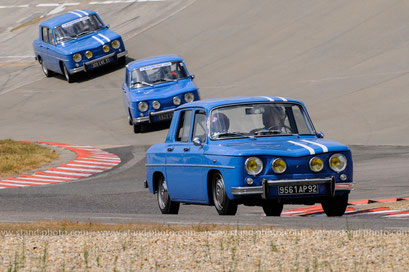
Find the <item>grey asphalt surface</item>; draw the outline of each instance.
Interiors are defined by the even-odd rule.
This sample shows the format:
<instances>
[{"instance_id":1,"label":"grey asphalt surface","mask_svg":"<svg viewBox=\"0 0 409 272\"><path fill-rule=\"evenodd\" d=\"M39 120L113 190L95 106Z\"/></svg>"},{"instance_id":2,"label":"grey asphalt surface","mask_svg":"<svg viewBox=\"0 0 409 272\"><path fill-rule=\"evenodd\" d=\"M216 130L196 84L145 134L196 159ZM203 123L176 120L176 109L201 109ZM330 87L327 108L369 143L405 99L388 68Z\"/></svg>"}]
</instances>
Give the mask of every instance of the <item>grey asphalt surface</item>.
<instances>
[{"instance_id":1,"label":"grey asphalt surface","mask_svg":"<svg viewBox=\"0 0 409 272\"><path fill-rule=\"evenodd\" d=\"M352 147L357 188L351 195L352 200L409 197L409 126L408 117L409 57L407 51L409 32L408 6L405 1L371 0L363 1L253 1L249 0L213 1L168 0L163 2L123 3L112 5L90 5L88 0L81 2L81 6L66 9L84 8L98 11L105 22L111 25L111 29L123 35L129 54L128 61L160 54L176 53L184 57L190 72L195 74L202 98L223 97L242 95L274 95L295 98L305 102L317 129L325 132L327 138L337 140ZM0 190L0 221L74 220L108 222L126 222L262 224L289 227L359 228L392 229L408 228L408 221L375 217L346 218L261 218L262 208L241 206L236 217L219 217L213 207L183 205L178 216L164 216L159 214L155 198L141 186L144 179L144 151L148 146L164 140L167 132L166 128L154 128L145 133L135 135L128 124L121 96L121 87L124 75L123 67L112 67L80 77L78 82L69 84L60 76L45 79L39 65L27 56L33 54L31 44L38 32L36 18L51 12L54 8L37 7L29 1L19 1L34 6L30 9L0 10L0 139L33 140L51 141L100 147L119 155L123 162L110 171L82 181L34 188ZM14 1L6 0L1 5L13 5Z\"/></svg>"}]
</instances>

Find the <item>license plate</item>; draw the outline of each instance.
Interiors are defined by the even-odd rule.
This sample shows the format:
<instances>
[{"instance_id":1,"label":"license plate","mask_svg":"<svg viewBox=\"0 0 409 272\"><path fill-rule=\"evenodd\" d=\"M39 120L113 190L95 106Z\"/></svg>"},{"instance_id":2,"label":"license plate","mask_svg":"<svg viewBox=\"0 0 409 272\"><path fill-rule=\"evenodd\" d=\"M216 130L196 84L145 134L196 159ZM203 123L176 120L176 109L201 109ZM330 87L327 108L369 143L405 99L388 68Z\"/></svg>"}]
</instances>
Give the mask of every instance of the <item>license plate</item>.
<instances>
[{"instance_id":1,"label":"license plate","mask_svg":"<svg viewBox=\"0 0 409 272\"><path fill-rule=\"evenodd\" d=\"M91 66L93 69L106 64L110 62L110 58L104 58L106 59L99 60L93 63L92 64Z\"/></svg>"},{"instance_id":2,"label":"license plate","mask_svg":"<svg viewBox=\"0 0 409 272\"><path fill-rule=\"evenodd\" d=\"M314 194L318 193L318 184L314 184L312 185L296 185L282 186L278 186L278 192L280 195L284 195L303 194Z\"/></svg>"},{"instance_id":3,"label":"license plate","mask_svg":"<svg viewBox=\"0 0 409 272\"><path fill-rule=\"evenodd\" d=\"M173 115L173 112L169 112L171 113L166 113L159 115L158 114L158 119L159 121L171 119Z\"/></svg>"}]
</instances>

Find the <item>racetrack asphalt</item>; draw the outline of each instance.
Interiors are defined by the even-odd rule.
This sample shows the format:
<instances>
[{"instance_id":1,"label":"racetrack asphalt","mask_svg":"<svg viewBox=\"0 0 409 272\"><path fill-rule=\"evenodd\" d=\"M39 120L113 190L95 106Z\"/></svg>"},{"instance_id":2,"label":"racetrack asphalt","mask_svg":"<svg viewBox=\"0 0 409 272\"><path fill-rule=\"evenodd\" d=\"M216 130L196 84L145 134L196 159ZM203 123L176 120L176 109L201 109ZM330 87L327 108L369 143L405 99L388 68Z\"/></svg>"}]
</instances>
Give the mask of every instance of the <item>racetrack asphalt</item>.
<instances>
[{"instance_id":1,"label":"racetrack asphalt","mask_svg":"<svg viewBox=\"0 0 409 272\"><path fill-rule=\"evenodd\" d=\"M275 95L299 99L305 102L316 128L325 132L327 137L350 145L353 152L356 188L350 197L355 200L374 198L408 197L409 128L408 115L409 56L407 52L408 34L408 7L404 1L287 1L253 1L249 0L213 1L174 1L121 3L113 5L90 5L84 2L80 7L67 7L97 10L110 28L123 35L129 54L128 61L154 55L176 53L184 58L190 72L195 74L202 98L223 97L242 95ZM36 22L30 19L50 13L55 7L37 7L29 1L20 1L34 7L30 9L16 8L11 11L1 7L0 48L0 138L35 141L52 141L80 145L91 145L119 155L122 162L119 167L81 182L73 182L34 188L8 189L0 192L0 221L75 220L92 220L104 222L135 222L139 221L186 224L190 223L269 224L280 226L342 228L407 228L407 220L376 218L261 218L262 209L255 207L240 207L237 217L218 217L214 207L182 205L179 216L161 216L154 197L141 186L144 179L144 152L150 145L165 140L167 129L160 127L135 136L127 122L121 95L124 67L112 67L80 77L79 81L68 85L61 76L45 78L39 65L33 62L31 44L38 32ZM14 1L5 0L2 6L12 5Z\"/></svg>"}]
</instances>

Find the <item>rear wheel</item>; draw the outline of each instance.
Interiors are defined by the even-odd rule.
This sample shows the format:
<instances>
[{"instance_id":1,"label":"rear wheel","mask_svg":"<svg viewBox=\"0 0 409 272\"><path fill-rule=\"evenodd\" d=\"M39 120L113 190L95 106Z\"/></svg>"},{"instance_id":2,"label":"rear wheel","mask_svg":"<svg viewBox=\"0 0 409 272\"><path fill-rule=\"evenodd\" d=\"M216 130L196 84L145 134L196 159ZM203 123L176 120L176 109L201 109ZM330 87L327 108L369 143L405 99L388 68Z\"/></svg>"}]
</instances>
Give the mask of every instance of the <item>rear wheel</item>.
<instances>
[{"instance_id":1,"label":"rear wheel","mask_svg":"<svg viewBox=\"0 0 409 272\"><path fill-rule=\"evenodd\" d=\"M52 72L50 70L49 71L45 65L43 60L41 58L39 61L42 68L43 72L44 73L46 77L50 77L52 76Z\"/></svg>"},{"instance_id":2,"label":"rear wheel","mask_svg":"<svg viewBox=\"0 0 409 272\"><path fill-rule=\"evenodd\" d=\"M283 205L284 204L270 201L267 201L262 204L262 206L263 210L267 217L268 216L280 216L283 209Z\"/></svg>"},{"instance_id":3,"label":"rear wheel","mask_svg":"<svg viewBox=\"0 0 409 272\"><path fill-rule=\"evenodd\" d=\"M237 211L238 206L236 202L234 200L230 200L228 197L226 193L224 181L222 175L219 173L217 173L213 175L212 180L212 189L213 201L216 209L220 216L221 215L235 215Z\"/></svg>"},{"instance_id":4,"label":"rear wheel","mask_svg":"<svg viewBox=\"0 0 409 272\"><path fill-rule=\"evenodd\" d=\"M133 123L133 119L130 111L128 108L128 121L129 125L131 125L132 127Z\"/></svg>"},{"instance_id":5,"label":"rear wheel","mask_svg":"<svg viewBox=\"0 0 409 272\"><path fill-rule=\"evenodd\" d=\"M161 176L159 182L157 196L158 205L163 215L164 214L178 214L180 203L172 201L170 198L167 188L165 180L163 176Z\"/></svg>"},{"instance_id":6,"label":"rear wheel","mask_svg":"<svg viewBox=\"0 0 409 272\"><path fill-rule=\"evenodd\" d=\"M345 195L340 195L333 197L329 198L321 203L323 209L325 213L328 217L338 216L342 216L345 212L348 204L348 194L343 194Z\"/></svg>"}]
</instances>

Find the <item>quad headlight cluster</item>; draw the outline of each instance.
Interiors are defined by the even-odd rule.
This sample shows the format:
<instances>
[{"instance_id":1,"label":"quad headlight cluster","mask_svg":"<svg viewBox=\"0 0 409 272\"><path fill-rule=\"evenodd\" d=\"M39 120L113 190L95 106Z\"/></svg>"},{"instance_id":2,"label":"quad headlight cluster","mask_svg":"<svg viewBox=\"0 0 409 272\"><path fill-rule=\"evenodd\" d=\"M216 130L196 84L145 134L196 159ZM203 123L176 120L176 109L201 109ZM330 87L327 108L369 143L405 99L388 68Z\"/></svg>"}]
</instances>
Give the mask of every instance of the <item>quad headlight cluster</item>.
<instances>
[{"instance_id":1,"label":"quad headlight cluster","mask_svg":"<svg viewBox=\"0 0 409 272\"><path fill-rule=\"evenodd\" d=\"M335 153L330 157L328 162L330 167L333 171L338 173L344 171L347 165L347 160L345 156L339 153ZM250 175L255 176L262 172L263 168L263 163L261 159L257 157L249 157L245 162L245 166L246 172ZM271 169L273 170L275 174L280 174L284 173L287 169L287 165L284 159L280 158L277 158L272 161L271 165ZM324 169L324 162L321 158L317 157L312 157L309 162L309 168L314 172L318 173Z\"/></svg>"},{"instance_id":2,"label":"quad headlight cluster","mask_svg":"<svg viewBox=\"0 0 409 272\"><path fill-rule=\"evenodd\" d=\"M187 103L193 102L195 98L194 94L192 92L188 92L183 95L184 101ZM180 97L176 96L174 97L173 98L173 104L177 106L179 106L180 105L182 101Z\"/></svg>"},{"instance_id":3,"label":"quad headlight cluster","mask_svg":"<svg viewBox=\"0 0 409 272\"><path fill-rule=\"evenodd\" d=\"M81 54L82 53L76 53L72 55L74 62L81 62L81 61L83 58ZM115 40L111 42L111 44L112 48L117 49L119 49L121 45L120 41L119 40ZM86 51L84 54L84 55L87 59L91 59L93 57L93 53L90 51ZM110 49L109 45L106 44L102 46L102 48L103 52L107 53L111 50Z\"/></svg>"}]
</instances>

